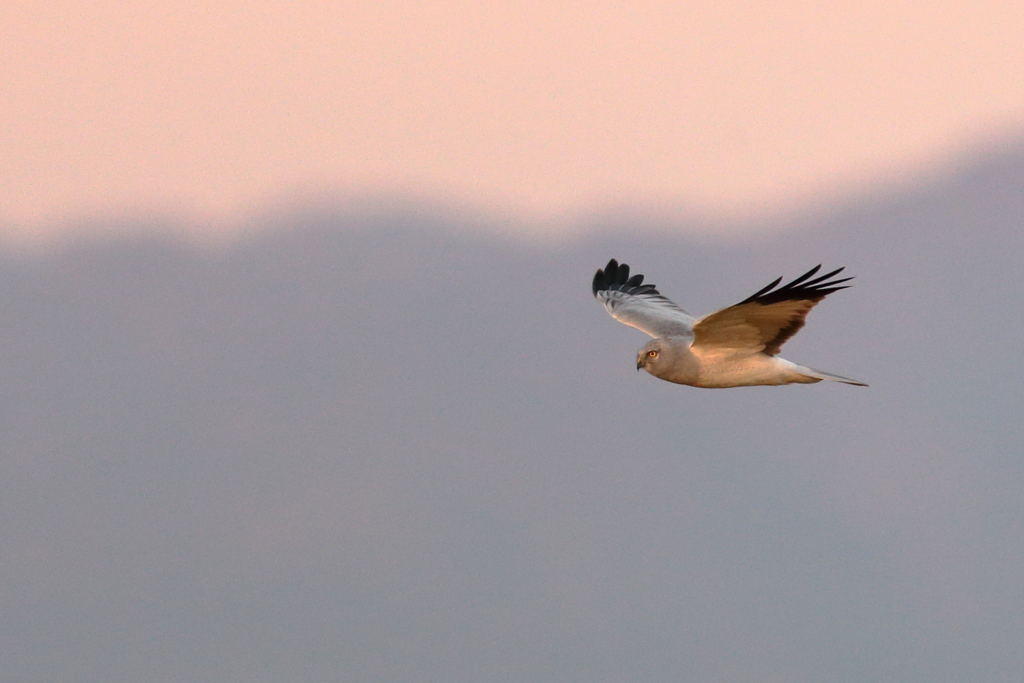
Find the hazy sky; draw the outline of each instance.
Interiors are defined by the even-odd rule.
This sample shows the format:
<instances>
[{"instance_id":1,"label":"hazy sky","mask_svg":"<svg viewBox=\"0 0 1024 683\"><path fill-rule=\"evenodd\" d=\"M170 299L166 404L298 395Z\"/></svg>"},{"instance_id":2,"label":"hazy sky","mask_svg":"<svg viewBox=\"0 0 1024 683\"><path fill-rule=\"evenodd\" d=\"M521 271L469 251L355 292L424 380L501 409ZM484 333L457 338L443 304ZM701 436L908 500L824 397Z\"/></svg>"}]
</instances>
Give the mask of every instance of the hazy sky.
<instances>
[{"instance_id":1,"label":"hazy sky","mask_svg":"<svg viewBox=\"0 0 1024 683\"><path fill-rule=\"evenodd\" d=\"M0 218L6 230L34 231L83 216L157 209L197 218L231 219L304 196L349 196L385 191L546 216L604 205L643 202L733 215L860 183L898 180L992 135L1015 131L1024 113L1024 5L1004 2L848 0L834 3L721 0L717 2L461 2L452 0L347 2L185 1L10 0L0 6L4 95L0 100Z\"/></svg>"},{"instance_id":2,"label":"hazy sky","mask_svg":"<svg viewBox=\"0 0 1024 683\"><path fill-rule=\"evenodd\" d=\"M0 683L438 683L1019 683L1024 669L1024 363L1019 293L1024 289L1024 145L963 173L886 198L839 207L801 228L721 240L648 229L596 229L552 246L465 230L457 215L329 213L284 221L213 251L184 246L168 239L82 240L29 257L0 255ZM847 267L854 286L826 299L782 351L791 360L865 380L869 389L834 384L706 390L674 385L635 371L635 354L647 336L612 320L590 293L590 278L613 255L697 315L740 300L781 274L791 278L815 263Z\"/></svg>"}]
</instances>

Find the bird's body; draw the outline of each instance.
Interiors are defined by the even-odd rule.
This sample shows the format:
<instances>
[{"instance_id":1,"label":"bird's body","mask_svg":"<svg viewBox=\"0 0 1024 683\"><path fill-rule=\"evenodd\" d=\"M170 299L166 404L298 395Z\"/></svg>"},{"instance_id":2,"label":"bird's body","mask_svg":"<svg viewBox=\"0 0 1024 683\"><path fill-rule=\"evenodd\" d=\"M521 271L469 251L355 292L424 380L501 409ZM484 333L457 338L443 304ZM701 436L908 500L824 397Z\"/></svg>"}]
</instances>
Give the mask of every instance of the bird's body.
<instances>
[{"instance_id":1,"label":"bird's body","mask_svg":"<svg viewBox=\"0 0 1024 683\"><path fill-rule=\"evenodd\" d=\"M841 284L851 278L832 279L842 268L812 280L820 266L778 289L781 278L740 303L696 320L651 285L643 285L643 275L629 276L629 267L613 259L594 275L593 292L615 319L643 331L654 338L638 352L637 368L670 382L705 388L813 383L826 379L861 386L867 386L851 379L801 366L777 356L780 346L802 327L807 314L816 303L832 292L845 288Z\"/></svg>"},{"instance_id":2,"label":"bird's body","mask_svg":"<svg viewBox=\"0 0 1024 683\"><path fill-rule=\"evenodd\" d=\"M752 354L739 354L728 351L694 349L684 340L673 344L671 339L668 345L674 354L671 363L661 367L641 362L641 366L655 376L670 382L705 388L722 388L757 385L779 385L793 383L813 383L821 380L808 374L807 370L784 359L760 353Z\"/></svg>"}]
</instances>

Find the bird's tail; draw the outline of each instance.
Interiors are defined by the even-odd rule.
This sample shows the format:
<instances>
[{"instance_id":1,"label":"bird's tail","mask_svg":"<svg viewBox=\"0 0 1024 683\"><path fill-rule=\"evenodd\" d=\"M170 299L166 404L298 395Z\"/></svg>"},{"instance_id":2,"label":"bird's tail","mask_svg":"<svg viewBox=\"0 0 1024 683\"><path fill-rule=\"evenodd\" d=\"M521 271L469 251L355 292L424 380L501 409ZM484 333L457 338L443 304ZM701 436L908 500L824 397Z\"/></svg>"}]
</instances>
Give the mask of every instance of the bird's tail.
<instances>
[{"instance_id":1,"label":"bird's tail","mask_svg":"<svg viewBox=\"0 0 1024 683\"><path fill-rule=\"evenodd\" d=\"M857 386L868 386L868 385L859 381L834 374L806 367L801 367L802 373L814 378L834 381Z\"/></svg>"}]
</instances>

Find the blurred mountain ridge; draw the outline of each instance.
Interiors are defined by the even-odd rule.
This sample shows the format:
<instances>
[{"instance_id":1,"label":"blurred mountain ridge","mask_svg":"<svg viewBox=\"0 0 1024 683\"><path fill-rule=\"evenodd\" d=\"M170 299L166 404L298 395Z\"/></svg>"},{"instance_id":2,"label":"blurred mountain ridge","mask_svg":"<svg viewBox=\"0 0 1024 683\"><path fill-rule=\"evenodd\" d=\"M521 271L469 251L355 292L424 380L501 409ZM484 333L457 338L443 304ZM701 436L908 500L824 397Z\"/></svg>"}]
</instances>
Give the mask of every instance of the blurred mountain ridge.
<instances>
[{"instance_id":1,"label":"blurred mountain ridge","mask_svg":"<svg viewBox=\"0 0 1024 683\"><path fill-rule=\"evenodd\" d=\"M165 681L491 681L520 680L1011 681L1024 666L1022 450L1022 335L1024 153L1013 150L931 185L817 211L783 228L720 241L620 213L571 239L545 243L491 234L463 216L406 204L357 213L327 210L283 215L251 236L215 249L200 249L154 230L139 238L77 238L56 249L1 258L0 529L6 557L0 565L0 680ZM742 299L779 275L796 276L812 265L847 266L855 285L824 300L782 356L869 382L868 390L832 385L704 391L659 382L632 367L645 336L608 318L588 290L593 271L614 256L698 316Z\"/></svg>"}]
</instances>

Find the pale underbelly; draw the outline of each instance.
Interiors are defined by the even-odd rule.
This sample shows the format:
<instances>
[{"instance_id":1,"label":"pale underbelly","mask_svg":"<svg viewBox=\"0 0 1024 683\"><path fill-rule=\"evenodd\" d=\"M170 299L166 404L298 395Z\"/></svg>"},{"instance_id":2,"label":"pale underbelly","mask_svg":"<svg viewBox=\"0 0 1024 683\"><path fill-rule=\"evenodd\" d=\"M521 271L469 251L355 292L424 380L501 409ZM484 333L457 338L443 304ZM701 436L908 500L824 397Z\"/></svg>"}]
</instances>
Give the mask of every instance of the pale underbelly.
<instances>
[{"instance_id":1,"label":"pale underbelly","mask_svg":"<svg viewBox=\"0 0 1024 683\"><path fill-rule=\"evenodd\" d=\"M693 357L695 362L684 375L668 379L675 382L703 388L724 388L744 386L779 385L794 383L814 383L821 380L798 372L800 367L783 359L758 353L743 357L713 358L703 358Z\"/></svg>"}]
</instances>

